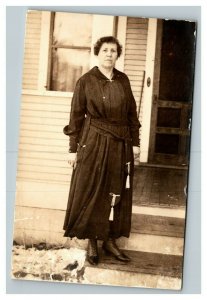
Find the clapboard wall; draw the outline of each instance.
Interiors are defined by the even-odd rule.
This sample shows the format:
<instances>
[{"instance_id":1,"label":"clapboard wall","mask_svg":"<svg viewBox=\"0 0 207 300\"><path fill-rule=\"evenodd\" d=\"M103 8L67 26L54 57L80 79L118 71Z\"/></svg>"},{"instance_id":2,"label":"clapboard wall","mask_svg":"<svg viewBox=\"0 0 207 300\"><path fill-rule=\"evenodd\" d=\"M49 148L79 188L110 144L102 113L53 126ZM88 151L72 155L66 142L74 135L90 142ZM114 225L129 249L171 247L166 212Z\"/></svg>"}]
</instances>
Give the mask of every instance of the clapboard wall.
<instances>
[{"instance_id":1,"label":"clapboard wall","mask_svg":"<svg viewBox=\"0 0 207 300\"><path fill-rule=\"evenodd\" d=\"M135 97L140 122L142 123L142 113L144 90L144 86L145 73L146 59L147 41L148 23L148 19L144 18L134 18L128 17L127 20L126 41L125 48L124 71L128 75L131 85L134 97Z\"/></svg>"},{"instance_id":2,"label":"clapboard wall","mask_svg":"<svg viewBox=\"0 0 207 300\"><path fill-rule=\"evenodd\" d=\"M69 183L71 171L68 167L67 161L68 157L67 150L68 152L68 137L63 134L63 127L68 123L69 111L71 100L69 97L54 97L30 95L23 95L21 107L21 117L19 146L18 165L18 180L27 179L52 183L56 182L63 183Z\"/></svg>"}]
</instances>

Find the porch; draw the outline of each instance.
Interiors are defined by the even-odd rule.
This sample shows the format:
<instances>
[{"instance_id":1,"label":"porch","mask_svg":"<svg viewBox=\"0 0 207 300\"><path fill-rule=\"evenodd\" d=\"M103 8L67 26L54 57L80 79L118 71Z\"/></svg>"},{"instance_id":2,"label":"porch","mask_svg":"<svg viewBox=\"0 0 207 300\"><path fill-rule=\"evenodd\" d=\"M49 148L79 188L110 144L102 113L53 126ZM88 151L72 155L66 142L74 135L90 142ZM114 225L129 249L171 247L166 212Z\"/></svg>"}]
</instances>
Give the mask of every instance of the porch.
<instances>
[{"instance_id":1,"label":"porch","mask_svg":"<svg viewBox=\"0 0 207 300\"><path fill-rule=\"evenodd\" d=\"M133 193L133 204L136 205L151 206L173 208L186 206L186 195L185 195L187 188L187 176L188 172L186 168L179 168L167 167L163 166L161 167L145 165L135 166L134 182Z\"/></svg>"},{"instance_id":2,"label":"porch","mask_svg":"<svg viewBox=\"0 0 207 300\"><path fill-rule=\"evenodd\" d=\"M50 229L49 239L44 239L44 243L40 243L40 237L35 230L32 235L33 243L27 250L27 246L18 246L18 249L14 248L13 267L13 277L18 278L22 276L26 278L35 278L44 280L72 282L109 285L118 285L136 287L147 287L180 290L182 283L183 253L184 247L185 215L185 210L186 198L184 190L187 178L187 170L171 168L139 165L135 167L134 186L134 192L132 214L132 224L130 238L120 238L117 243L131 258L131 262L127 264L118 262L113 257L107 256L99 249L100 263L96 266L91 266L85 260L87 240L68 239L64 244L61 232L52 239L52 232L59 227L55 223L55 227ZM45 214L38 209L34 213L39 215L38 223L41 223L41 219L48 219L48 222L53 225L55 217L56 222L61 224L64 216L64 211L50 213L48 209ZM33 256L32 263L28 265L28 270L22 268L25 264L25 258L28 262L28 254L34 252L36 256ZM18 255L19 251L24 251L25 254L21 256ZM21 240L17 241L19 245L25 245ZM56 241L56 246L51 244L51 240ZM53 257L52 261L58 262L51 264L51 257ZM36 247L42 251L35 251ZM27 240L26 245L31 244ZM101 249L101 241L99 245ZM40 269L43 270L40 274Z\"/></svg>"},{"instance_id":3,"label":"porch","mask_svg":"<svg viewBox=\"0 0 207 300\"><path fill-rule=\"evenodd\" d=\"M86 263L85 276L87 280L101 284L105 284L133 286L141 286L172 289L180 289L182 284L182 277L185 223L185 216L187 181L187 168L160 167L145 165L140 165L135 167L132 216L132 224L130 238L126 239L122 238L118 240L119 247L121 248L131 257L132 261L128 264L118 263L111 257L105 256L100 248L100 263L97 267L93 267Z\"/></svg>"}]
</instances>

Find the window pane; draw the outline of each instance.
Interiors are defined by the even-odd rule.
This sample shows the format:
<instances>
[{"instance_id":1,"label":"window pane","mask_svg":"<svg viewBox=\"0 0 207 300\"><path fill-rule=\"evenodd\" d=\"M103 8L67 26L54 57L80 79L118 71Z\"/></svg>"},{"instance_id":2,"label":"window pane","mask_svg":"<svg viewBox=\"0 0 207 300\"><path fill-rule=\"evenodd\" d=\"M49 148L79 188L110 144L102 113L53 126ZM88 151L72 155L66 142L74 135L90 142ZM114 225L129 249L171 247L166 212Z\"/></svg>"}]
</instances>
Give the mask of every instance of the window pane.
<instances>
[{"instance_id":1,"label":"window pane","mask_svg":"<svg viewBox=\"0 0 207 300\"><path fill-rule=\"evenodd\" d=\"M51 90L58 91L66 91L73 92L77 79L89 70L89 66L90 52L89 50L73 49L65 49L57 48L53 50L53 59L52 57L53 62L52 71Z\"/></svg>"},{"instance_id":2,"label":"window pane","mask_svg":"<svg viewBox=\"0 0 207 300\"><path fill-rule=\"evenodd\" d=\"M53 38L53 45L59 44L63 45L72 46L86 46L91 47L92 22L92 15L88 14L82 14L64 13L56 12L55 15L54 29Z\"/></svg>"},{"instance_id":3,"label":"window pane","mask_svg":"<svg viewBox=\"0 0 207 300\"><path fill-rule=\"evenodd\" d=\"M155 149L155 153L173 154L178 154L179 140L179 135L175 134L169 135L171 134L156 134L156 140Z\"/></svg>"},{"instance_id":4,"label":"window pane","mask_svg":"<svg viewBox=\"0 0 207 300\"><path fill-rule=\"evenodd\" d=\"M179 128L180 126L180 124L181 110L176 108L166 108L160 107L158 108L157 125L159 127L164 127Z\"/></svg>"}]
</instances>

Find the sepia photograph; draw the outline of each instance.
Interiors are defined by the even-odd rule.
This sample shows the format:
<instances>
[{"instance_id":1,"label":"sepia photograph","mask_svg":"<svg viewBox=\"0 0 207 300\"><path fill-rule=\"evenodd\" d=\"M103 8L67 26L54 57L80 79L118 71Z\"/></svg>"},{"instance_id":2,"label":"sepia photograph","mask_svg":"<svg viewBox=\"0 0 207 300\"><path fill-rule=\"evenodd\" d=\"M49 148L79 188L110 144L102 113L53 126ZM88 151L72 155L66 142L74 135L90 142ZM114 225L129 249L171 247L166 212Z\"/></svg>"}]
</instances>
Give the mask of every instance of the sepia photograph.
<instances>
[{"instance_id":1,"label":"sepia photograph","mask_svg":"<svg viewBox=\"0 0 207 300\"><path fill-rule=\"evenodd\" d=\"M25 25L24 56L22 71L21 109L20 113L18 157L16 180L16 195L14 212L11 278L18 280L28 280L96 285L182 290L188 196L188 183L193 101L197 26L195 20L166 19L54 11L28 10Z\"/></svg>"}]
</instances>

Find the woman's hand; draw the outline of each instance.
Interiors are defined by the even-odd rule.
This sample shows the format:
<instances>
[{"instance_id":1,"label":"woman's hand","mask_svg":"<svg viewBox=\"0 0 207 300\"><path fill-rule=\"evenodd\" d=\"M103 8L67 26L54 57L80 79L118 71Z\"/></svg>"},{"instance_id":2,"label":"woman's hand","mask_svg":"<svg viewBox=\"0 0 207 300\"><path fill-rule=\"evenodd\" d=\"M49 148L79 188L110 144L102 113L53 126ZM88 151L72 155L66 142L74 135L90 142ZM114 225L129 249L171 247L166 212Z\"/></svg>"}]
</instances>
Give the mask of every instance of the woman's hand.
<instances>
[{"instance_id":1,"label":"woman's hand","mask_svg":"<svg viewBox=\"0 0 207 300\"><path fill-rule=\"evenodd\" d=\"M77 153L69 153L68 165L69 164L74 170L76 168L77 160Z\"/></svg>"},{"instance_id":2,"label":"woman's hand","mask_svg":"<svg viewBox=\"0 0 207 300\"><path fill-rule=\"evenodd\" d=\"M140 147L136 146L133 146L133 148L134 160L139 162L140 152Z\"/></svg>"}]
</instances>

